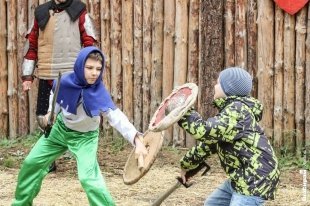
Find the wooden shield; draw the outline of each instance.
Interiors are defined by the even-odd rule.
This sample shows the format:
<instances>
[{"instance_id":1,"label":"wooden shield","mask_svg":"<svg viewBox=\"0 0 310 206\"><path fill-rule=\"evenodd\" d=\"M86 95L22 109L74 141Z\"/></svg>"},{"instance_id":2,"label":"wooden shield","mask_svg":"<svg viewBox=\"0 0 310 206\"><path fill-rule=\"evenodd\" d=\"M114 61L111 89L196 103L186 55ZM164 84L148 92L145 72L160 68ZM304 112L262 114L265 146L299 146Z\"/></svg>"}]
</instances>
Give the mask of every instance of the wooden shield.
<instances>
[{"instance_id":1,"label":"wooden shield","mask_svg":"<svg viewBox=\"0 0 310 206\"><path fill-rule=\"evenodd\" d=\"M309 0L275 0L276 4L282 9L288 13L292 15L293 15L303 8L308 1Z\"/></svg>"},{"instance_id":2,"label":"wooden shield","mask_svg":"<svg viewBox=\"0 0 310 206\"><path fill-rule=\"evenodd\" d=\"M155 132L162 131L166 129L179 120L188 110L194 103L196 101L198 94L198 87L196 84L192 83L187 83L174 89L170 95L163 101L155 112L150 122L149 126L149 130ZM171 103L172 102L177 102L176 106L170 111L170 109L169 108L169 113L167 115L167 109Z\"/></svg>"},{"instance_id":3,"label":"wooden shield","mask_svg":"<svg viewBox=\"0 0 310 206\"><path fill-rule=\"evenodd\" d=\"M148 151L148 153L144 158L144 167L140 170L138 167L138 161L135 156L135 149L132 151L125 165L123 176L123 182L128 185L134 184L135 183L146 174L154 162L158 153L160 150L162 146L163 140L164 135L163 132L155 132L147 131L143 136L143 141Z\"/></svg>"}]
</instances>

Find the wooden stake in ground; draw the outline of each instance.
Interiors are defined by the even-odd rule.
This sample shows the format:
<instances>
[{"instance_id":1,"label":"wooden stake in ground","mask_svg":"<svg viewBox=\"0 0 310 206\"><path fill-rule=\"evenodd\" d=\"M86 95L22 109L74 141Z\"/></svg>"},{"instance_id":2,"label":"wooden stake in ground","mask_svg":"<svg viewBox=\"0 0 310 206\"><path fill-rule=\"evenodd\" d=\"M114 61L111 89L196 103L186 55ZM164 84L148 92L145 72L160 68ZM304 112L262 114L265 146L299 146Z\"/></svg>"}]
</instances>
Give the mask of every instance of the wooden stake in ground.
<instances>
[{"instance_id":1,"label":"wooden stake in ground","mask_svg":"<svg viewBox=\"0 0 310 206\"><path fill-rule=\"evenodd\" d=\"M188 0L177 0L176 3L175 38L175 46L174 69L174 87L182 85L186 82L187 74L188 60L187 62L188 54L187 56L188 40ZM173 145L185 145L185 133L176 123L173 127Z\"/></svg>"},{"instance_id":2,"label":"wooden stake in ground","mask_svg":"<svg viewBox=\"0 0 310 206\"><path fill-rule=\"evenodd\" d=\"M35 131L37 129L36 112L37 97L38 89L38 82L36 78L32 84L31 88L32 89L28 91L29 112L29 129L31 133ZM28 3L28 25L29 29L33 24L34 20L34 11L35 9L38 5L38 0L29 0Z\"/></svg>"},{"instance_id":3,"label":"wooden stake in ground","mask_svg":"<svg viewBox=\"0 0 310 206\"><path fill-rule=\"evenodd\" d=\"M150 88L152 65L152 0L143 0L143 131L146 131L148 129L150 118L150 103L151 99Z\"/></svg>"},{"instance_id":4,"label":"wooden stake in ground","mask_svg":"<svg viewBox=\"0 0 310 206\"><path fill-rule=\"evenodd\" d=\"M188 39L188 65L187 78L187 82L191 82L197 84L198 86L199 56L199 0L190 0L189 5L189 18ZM195 145L196 143L195 139L186 133L185 146L190 148L191 147ZM198 104L196 101L195 105L196 109Z\"/></svg>"},{"instance_id":5,"label":"wooden stake in ground","mask_svg":"<svg viewBox=\"0 0 310 206\"><path fill-rule=\"evenodd\" d=\"M273 126L274 124L273 139L273 145L276 149L280 149L283 144L283 85L283 75L284 70L283 65L283 57L284 47L283 43L284 35L284 17L283 10L277 6L275 9L275 61L274 65L275 69L274 80L274 91L276 91L274 94L274 119Z\"/></svg>"},{"instance_id":6,"label":"wooden stake in ground","mask_svg":"<svg viewBox=\"0 0 310 206\"><path fill-rule=\"evenodd\" d=\"M122 5L120 0L114 0L116 1L111 1L111 94L114 101L119 108L122 109L122 100L121 102L122 96L122 81L121 49L122 45L121 44L121 30L122 26L121 21L121 5Z\"/></svg>"},{"instance_id":7,"label":"wooden stake in ground","mask_svg":"<svg viewBox=\"0 0 310 206\"><path fill-rule=\"evenodd\" d=\"M283 128L285 128L284 133L284 141L287 148L289 152L294 152L296 144L295 125L295 68L295 64L294 66L295 60L295 18L287 13L285 13L284 20L284 89L283 110L284 124Z\"/></svg>"},{"instance_id":8,"label":"wooden stake in ground","mask_svg":"<svg viewBox=\"0 0 310 206\"><path fill-rule=\"evenodd\" d=\"M8 31L8 43L7 47L8 57L8 94L9 116L9 138L14 138L17 136L18 120L18 102L17 91L16 89L18 84L17 81L17 48L16 41L17 43L16 36L16 12L17 2L16 0L12 0L7 2L8 18L7 17Z\"/></svg>"},{"instance_id":9,"label":"wooden stake in ground","mask_svg":"<svg viewBox=\"0 0 310 206\"><path fill-rule=\"evenodd\" d=\"M123 97L122 99L123 103L123 110L131 123L133 120L133 15L133 1L123 1L122 4L122 49L122 71L123 77L122 81L123 85L122 89Z\"/></svg>"},{"instance_id":10,"label":"wooden stake in ground","mask_svg":"<svg viewBox=\"0 0 310 206\"><path fill-rule=\"evenodd\" d=\"M0 72L0 139L4 137L8 136L8 111L7 92L8 86L7 77L8 73L7 72L7 55L6 51L7 45L6 46L7 28L7 16L2 14L6 14L6 1L0 1L0 14L2 15L0 19L0 41L2 42L0 45L0 63L1 67Z\"/></svg>"},{"instance_id":11,"label":"wooden stake in ground","mask_svg":"<svg viewBox=\"0 0 310 206\"><path fill-rule=\"evenodd\" d=\"M225 53L224 51L225 57L225 67L228 67L235 66L235 34L234 36L235 30L235 0L226 0L225 5L224 11L225 23L225 37L224 35L225 41Z\"/></svg>"},{"instance_id":12,"label":"wooden stake in ground","mask_svg":"<svg viewBox=\"0 0 310 206\"><path fill-rule=\"evenodd\" d=\"M162 95L163 99L169 96L173 89L173 80L174 58L174 51L175 19L175 1L164 1L164 30L163 49L164 53L163 58L163 82L162 86L163 90ZM173 131L171 127L164 131L165 138L163 139L169 143L173 142L172 141L172 135Z\"/></svg>"},{"instance_id":13,"label":"wooden stake in ground","mask_svg":"<svg viewBox=\"0 0 310 206\"><path fill-rule=\"evenodd\" d=\"M258 1L258 17L257 22L258 30L258 34L257 46L258 50L257 57L258 62L257 63L258 70L257 74L258 84L258 98L264 106L263 118L261 124L265 130L267 136L270 137L272 136L273 114L273 98L270 98L274 96L273 87L273 77L274 47L274 35L273 31L274 25L274 15L273 2L266 0Z\"/></svg>"},{"instance_id":14,"label":"wooden stake in ground","mask_svg":"<svg viewBox=\"0 0 310 206\"><path fill-rule=\"evenodd\" d=\"M25 37L27 32L28 18L27 6L26 1L17 1L17 29L18 27L17 34L17 44L18 50L17 65L17 70L18 82L20 82L22 73L21 71L24 52ZM28 124L29 126L28 119L29 121L28 110L28 97L27 93L23 91L22 86L18 86L18 91L18 134L23 136L28 134L29 128Z\"/></svg>"},{"instance_id":15,"label":"wooden stake in ground","mask_svg":"<svg viewBox=\"0 0 310 206\"><path fill-rule=\"evenodd\" d=\"M307 28L306 47L306 62L305 81L305 124L305 145L309 146L310 144L310 101L310 58L310 19L308 19L307 22ZM310 4L308 4L308 18L310 15Z\"/></svg>"},{"instance_id":16,"label":"wooden stake in ground","mask_svg":"<svg viewBox=\"0 0 310 206\"><path fill-rule=\"evenodd\" d=\"M236 5L235 14L235 65L246 69L247 63L247 47L246 18L246 10L247 0L236 0L235 7Z\"/></svg>"},{"instance_id":17,"label":"wooden stake in ground","mask_svg":"<svg viewBox=\"0 0 310 206\"><path fill-rule=\"evenodd\" d=\"M133 112L134 123L135 127L142 131L143 111L143 92L142 88L143 82L143 1L141 0L134 0L134 11L133 9L134 15L134 46L133 50L134 54L134 69L133 67L134 73L133 72L134 77L133 98L133 103L134 109L133 107L134 114Z\"/></svg>"},{"instance_id":18,"label":"wooden stake in ground","mask_svg":"<svg viewBox=\"0 0 310 206\"><path fill-rule=\"evenodd\" d=\"M248 0L247 3L247 9L246 13L247 15L246 20L247 40L247 63L246 67L249 73L252 75L253 79L253 86L252 95L257 98L257 86L258 88L257 81L257 34L258 36L257 29L257 22L256 24L257 18L257 0Z\"/></svg>"},{"instance_id":19,"label":"wooden stake in ground","mask_svg":"<svg viewBox=\"0 0 310 206\"><path fill-rule=\"evenodd\" d=\"M307 9L305 6L301 11L297 13L296 18L296 28L295 26L296 34L296 45L295 68L295 75L296 79L295 86L296 90L295 95L295 106L296 112L295 110L296 133L296 150L300 155L301 148L303 147L305 136L305 118L304 114L305 106L305 91L304 87L305 83L305 63L306 59L305 55L306 49L305 51L306 43L306 34L307 28L306 21Z\"/></svg>"}]
</instances>

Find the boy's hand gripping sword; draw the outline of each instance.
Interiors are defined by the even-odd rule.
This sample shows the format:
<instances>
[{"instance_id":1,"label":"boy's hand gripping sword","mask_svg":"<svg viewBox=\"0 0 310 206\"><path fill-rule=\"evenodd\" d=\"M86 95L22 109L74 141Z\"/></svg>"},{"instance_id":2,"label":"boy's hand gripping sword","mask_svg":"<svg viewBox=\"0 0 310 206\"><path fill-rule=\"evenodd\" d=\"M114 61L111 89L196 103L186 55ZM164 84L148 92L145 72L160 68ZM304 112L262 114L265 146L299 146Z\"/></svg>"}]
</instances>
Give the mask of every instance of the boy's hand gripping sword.
<instances>
[{"instance_id":1,"label":"boy's hand gripping sword","mask_svg":"<svg viewBox=\"0 0 310 206\"><path fill-rule=\"evenodd\" d=\"M188 188L194 184L192 183L187 183L189 182L183 183L182 177L177 177L177 182L170 188L166 191L150 205L153 206L160 206L163 201L178 188L182 185L187 188ZM187 171L185 175L186 181L191 177L195 176L197 173L205 167L206 168L201 175L202 176L206 174L210 169L210 167L207 163L203 161L199 166L194 169Z\"/></svg>"},{"instance_id":2,"label":"boy's hand gripping sword","mask_svg":"<svg viewBox=\"0 0 310 206\"><path fill-rule=\"evenodd\" d=\"M51 112L48 119L47 125L44 130L44 133L46 139L49 135L54 122L54 118L55 118L54 114L56 102L59 90L61 77L62 75L60 71L58 75L57 83L54 94L52 102L52 105Z\"/></svg>"}]
</instances>

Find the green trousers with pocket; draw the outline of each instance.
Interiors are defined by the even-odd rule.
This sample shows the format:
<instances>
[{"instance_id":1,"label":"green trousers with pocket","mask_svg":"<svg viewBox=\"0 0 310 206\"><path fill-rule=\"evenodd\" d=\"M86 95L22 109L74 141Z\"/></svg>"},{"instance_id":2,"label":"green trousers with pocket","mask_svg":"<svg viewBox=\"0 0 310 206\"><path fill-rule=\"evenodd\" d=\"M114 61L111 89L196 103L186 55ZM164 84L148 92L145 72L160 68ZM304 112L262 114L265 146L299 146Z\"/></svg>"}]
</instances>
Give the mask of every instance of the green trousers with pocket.
<instances>
[{"instance_id":1,"label":"green trousers with pocket","mask_svg":"<svg viewBox=\"0 0 310 206\"><path fill-rule=\"evenodd\" d=\"M65 126L60 115L59 114L48 138L45 138L44 135L40 138L24 161L18 176L18 179L13 206L28 206L32 205L34 199L39 192L44 178L47 174L49 165L67 150L71 151L71 152L76 159L79 180L87 196L90 206L114 206L115 204L106 186L98 164L97 157L98 140L99 130L82 133L70 129Z\"/></svg>"}]
</instances>

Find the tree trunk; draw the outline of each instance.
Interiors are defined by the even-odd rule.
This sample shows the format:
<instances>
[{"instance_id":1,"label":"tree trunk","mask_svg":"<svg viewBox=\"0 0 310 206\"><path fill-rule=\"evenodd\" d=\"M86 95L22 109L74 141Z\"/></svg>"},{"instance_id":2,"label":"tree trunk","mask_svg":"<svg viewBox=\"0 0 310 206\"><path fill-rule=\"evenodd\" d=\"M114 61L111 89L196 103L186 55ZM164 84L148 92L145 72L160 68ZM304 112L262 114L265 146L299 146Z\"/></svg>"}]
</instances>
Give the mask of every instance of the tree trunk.
<instances>
[{"instance_id":1,"label":"tree trunk","mask_svg":"<svg viewBox=\"0 0 310 206\"><path fill-rule=\"evenodd\" d=\"M306 47L306 62L305 81L305 124L305 142L306 146L309 146L310 144L310 94L309 96L310 92L310 20L308 17L307 24L307 28ZM308 15L306 16L310 17L310 4L308 4Z\"/></svg>"},{"instance_id":2,"label":"tree trunk","mask_svg":"<svg viewBox=\"0 0 310 206\"><path fill-rule=\"evenodd\" d=\"M192 82L198 85L198 81L199 51L199 0L190 0L189 9L189 30L188 34L189 34L188 40L189 38L188 49L188 67L187 78L187 82ZM186 137L185 146L187 147L191 147L195 145L196 143L195 139L186 133ZM195 105L196 109L198 104L196 101Z\"/></svg>"},{"instance_id":3,"label":"tree trunk","mask_svg":"<svg viewBox=\"0 0 310 206\"><path fill-rule=\"evenodd\" d=\"M247 0L236 0L235 21L235 65L246 69L247 63L247 47L246 18L246 8Z\"/></svg>"},{"instance_id":4,"label":"tree trunk","mask_svg":"<svg viewBox=\"0 0 310 206\"><path fill-rule=\"evenodd\" d=\"M17 68L18 74L18 82L21 82L21 72L22 64L24 53L25 38L27 31L28 16L27 9L27 2L23 1L17 1L17 12L18 10L17 19L17 26L18 30L17 39L18 54L17 58L18 64ZM28 104L28 100L27 93L23 91L22 87L20 85L18 88L18 134L24 136L29 133L28 132L28 118L29 120L28 109L29 105Z\"/></svg>"},{"instance_id":5,"label":"tree trunk","mask_svg":"<svg viewBox=\"0 0 310 206\"><path fill-rule=\"evenodd\" d=\"M257 76L259 88L258 89L258 98L264 106L263 118L261 124L261 125L265 130L267 136L270 137L272 136L273 112L273 98L269 98L274 96L273 87L273 74L274 52L274 35L273 31L274 25L274 15L273 2L266 0L258 1L258 35L257 45L258 51L257 65L258 69Z\"/></svg>"},{"instance_id":6,"label":"tree trunk","mask_svg":"<svg viewBox=\"0 0 310 206\"><path fill-rule=\"evenodd\" d=\"M133 15L133 0L123 0L122 3L122 57L123 79L123 110L126 115L131 123L133 120L133 65Z\"/></svg>"},{"instance_id":7,"label":"tree trunk","mask_svg":"<svg viewBox=\"0 0 310 206\"><path fill-rule=\"evenodd\" d=\"M32 84L31 88L32 89L28 91L29 112L29 129L31 133L35 131L37 129L36 112L37 97L38 89L38 83L37 79L35 79ZM28 3L28 30L33 25L34 17L34 11L35 9L38 5L38 0L29 0Z\"/></svg>"},{"instance_id":8,"label":"tree trunk","mask_svg":"<svg viewBox=\"0 0 310 206\"><path fill-rule=\"evenodd\" d=\"M295 104L296 112L295 110L296 133L296 142L297 152L300 152L302 147L304 146L305 132L305 118L304 114L305 106L305 91L304 87L305 83L305 58L306 33L307 29L306 22L307 8L303 8L296 16L296 47L295 68L296 72L295 74L296 78L296 82L295 89L296 87L295 98Z\"/></svg>"},{"instance_id":9,"label":"tree trunk","mask_svg":"<svg viewBox=\"0 0 310 206\"><path fill-rule=\"evenodd\" d=\"M235 0L226 0L225 3L224 7L225 6L224 10L225 12L224 16L225 20L225 53L224 51L225 57L225 67L228 67L235 66L235 34L234 36L235 30Z\"/></svg>"},{"instance_id":10,"label":"tree trunk","mask_svg":"<svg viewBox=\"0 0 310 206\"><path fill-rule=\"evenodd\" d=\"M122 29L121 20L121 0L116 0L114 1L110 1L111 5L111 94L114 101L119 108L122 109L122 81L121 49L122 48L121 41L121 27Z\"/></svg>"},{"instance_id":11,"label":"tree trunk","mask_svg":"<svg viewBox=\"0 0 310 206\"><path fill-rule=\"evenodd\" d=\"M134 123L135 127L141 131L142 131L143 113L143 92L142 88L143 80L143 11L143 1L141 0L134 0L134 46L133 50L134 54L134 82L133 95L134 117Z\"/></svg>"},{"instance_id":12,"label":"tree trunk","mask_svg":"<svg viewBox=\"0 0 310 206\"><path fill-rule=\"evenodd\" d=\"M0 65L2 65L0 71L0 139L8 136L8 106L7 97L8 83L7 79L8 75L7 70L8 72L7 61L6 45L7 29L7 18L5 14L6 14L6 1L0 1L0 12L1 16L0 21L0 42L1 40L0 49Z\"/></svg>"},{"instance_id":13,"label":"tree trunk","mask_svg":"<svg viewBox=\"0 0 310 206\"><path fill-rule=\"evenodd\" d=\"M284 35L284 17L283 10L277 6L275 9L275 61L274 65L275 69L274 84L274 91L276 91L274 94L274 119L273 126L274 124L273 139L273 144L276 149L280 149L283 144L283 88L284 84L283 79L283 57L284 47L283 43Z\"/></svg>"},{"instance_id":14,"label":"tree trunk","mask_svg":"<svg viewBox=\"0 0 310 206\"><path fill-rule=\"evenodd\" d=\"M219 72L223 69L224 63L224 33L223 29L224 17L224 8L223 1L217 1L213 0L211 1L201 1L200 12L201 15L200 36L201 47L200 52L199 83L199 89L200 89L198 105L199 111L205 118L212 116L214 116L217 112L212 105L214 92L214 86L218 78Z\"/></svg>"},{"instance_id":15,"label":"tree trunk","mask_svg":"<svg viewBox=\"0 0 310 206\"><path fill-rule=\"evenodd\" d=\"M257 18L257 0L248 0L247 7L247 19L246 23L247 33L247 68L248 72L252 75L253 79L253 86L252 95L257 98L257 86L258 88L257 81L257 34L258 36L257 29L257 22L256 24Z\"/></svg>"},{"instance_id":16,"label":"tree trunk","mask_svg":"<svg viewBox=\"0 0 310 206\"><path fill-rule=\"evenodd\" d=\"M18 122L18 100L17 93L16 89L18 84L17 83L17 48L16 41L17 43L16 36L16 6L17 8L16 0L12 0L7 2L8 20L7 22L8 26L8 46L7 44L8 54L8 92L9 118L9 138L14 138L17 136Z\"/></svg>"},{"instance_id":17,"label":"tree trunk","mask_svg":"<svg viewBox=\"0 0 310 206\"><path fill-rule=\"evenodd\" d=\"M288 15L290 14L285 13L284 22L284 69L284 91L283 112L285 133L284 136L284 141L286 145L289 152L294 152L296 144L295 125L295 68L294 62L295 58L295 21L294 16Z\"/></svg>"},{"instance_id":18,"label":"tree trunk","mask_svg":"<svg viewBox=\"0 0 310 206\"><path fill-rule=\"evenodd\" d=\"M175 46L174 69L174 87L182 85L186 82L187 72L188 61L187 60L188 54L187 56L188 38L188 0L177 0L176 3L175 38ZM185 145L185 134L184 130L180 128L176 123L173 127L173 145Z\"/></svg>"},{"instance_id":19,"label":"tree trunk","mask_svg":"<svg viewBox=\"0 0 310 206\"><path fill-rule=\"evenodd\" d=\"M148 129L150 118L150 103L151 99L150 88L152 65L152 0L143 0L143 88L143 131L146 131Z\"/></svg>"}]
</instances>

